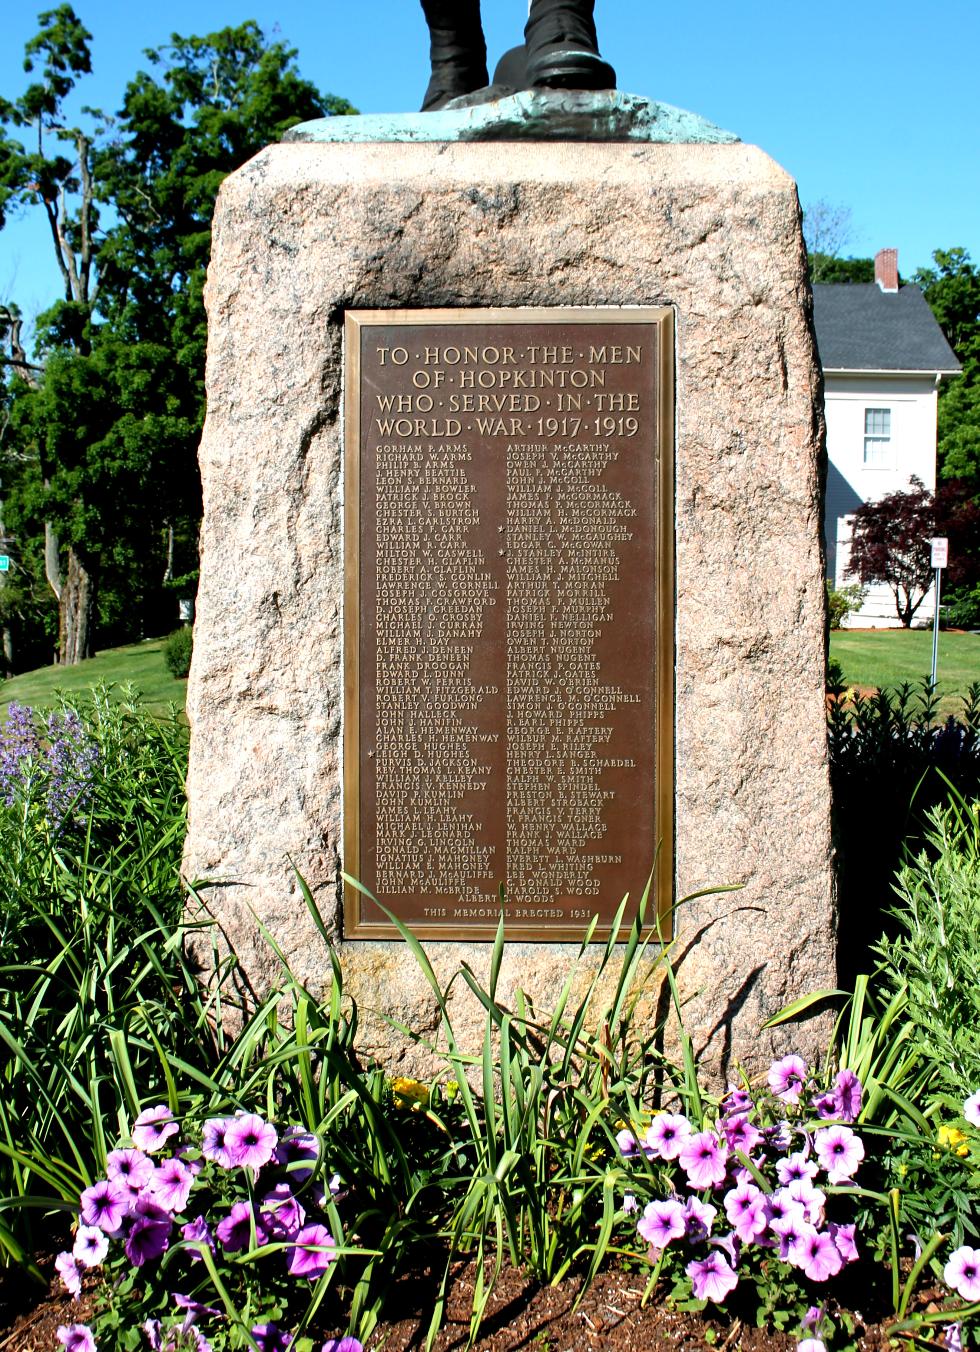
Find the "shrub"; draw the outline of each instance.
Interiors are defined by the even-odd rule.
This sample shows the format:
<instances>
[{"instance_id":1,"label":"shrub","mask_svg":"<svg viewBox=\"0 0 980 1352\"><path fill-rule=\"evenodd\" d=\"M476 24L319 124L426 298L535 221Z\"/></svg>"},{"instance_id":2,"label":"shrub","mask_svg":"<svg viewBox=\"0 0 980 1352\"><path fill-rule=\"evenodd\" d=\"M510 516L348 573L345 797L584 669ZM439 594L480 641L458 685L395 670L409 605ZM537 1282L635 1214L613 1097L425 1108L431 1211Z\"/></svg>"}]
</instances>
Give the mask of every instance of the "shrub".
<instances>
[{"instance_id":1,"label":"shrub","mask_svg":"<svg viewBox=\"0 0 980 1352\"><path fill-rule=\"evenodd\" d=\"M189 675L193 649L193 630L191 626L186 626L173 631L167 638L164 648L164 658L168 669L175 678L184 679Z\"/></svg>"},{"instance_id":2,"label":"shrub","mask_svg":"<svg viewBox=\"0 0 980 1352\"><path fill-rule=\"evenodd\" d=\"M950 594L941 609L945 614L941 616L943 622L947 627L962 629L980 629L980 584L971 590L965 590Z\"/></svg>"},{"instance_id":3,"label":"shrub","mask_svg":"<svg viewBox=\"0 0 980 1352\"><path fill-rule=\"evenodd\" d=\"M859 610L864 600L867 589L858 584L851 584L838 589L833 587L828 578L826 585L829 625L832 630L839 630L850 614Z\"/></svg>"}]
</instances>

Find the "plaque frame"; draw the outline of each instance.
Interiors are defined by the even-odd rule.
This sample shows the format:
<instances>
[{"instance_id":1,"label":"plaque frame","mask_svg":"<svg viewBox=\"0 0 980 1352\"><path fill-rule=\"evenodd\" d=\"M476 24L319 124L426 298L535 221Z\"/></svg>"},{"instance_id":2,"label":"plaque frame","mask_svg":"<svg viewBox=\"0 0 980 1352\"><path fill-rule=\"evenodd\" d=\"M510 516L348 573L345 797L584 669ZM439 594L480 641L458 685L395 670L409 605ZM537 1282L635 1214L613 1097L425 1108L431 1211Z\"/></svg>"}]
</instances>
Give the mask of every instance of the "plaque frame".
<instances>
[{"instance_id":1,"label":"plaque frame","mask_svg":"<svg viewBox=\"0 0 980 1352\"><path fill-rule=\"evenodd\" d=\"M674 503L676 338L674 309L665 306L515 307L404 309L352 309L345 311L343 373L343 490L344 549L342 793L343 872L353 878L360 876L360 734L361 560L361 332L372 327L519 325L630 323L656 326L659 334L655 420L657 449L653 473L656 502L654 556L655 694L653 788L654 837L647 934L668 943L673 934L675 826L674 818L675 618ZM395 924L363 919L361 891L345 881L343 888L343 939L359 941L401 939ZM448 920L407 922L418 939L454 942L490 942L496 937L498 922L470 923ZM505 925L505 938L511 941L582 943L590 921L553 923L509 921ZM608 941L612 926L599 922L591 934L592 943ZM628 925L636 910L629 906L623 921ZM645 882L638 878L636 896Z\"/></svg>"}]
</instances>

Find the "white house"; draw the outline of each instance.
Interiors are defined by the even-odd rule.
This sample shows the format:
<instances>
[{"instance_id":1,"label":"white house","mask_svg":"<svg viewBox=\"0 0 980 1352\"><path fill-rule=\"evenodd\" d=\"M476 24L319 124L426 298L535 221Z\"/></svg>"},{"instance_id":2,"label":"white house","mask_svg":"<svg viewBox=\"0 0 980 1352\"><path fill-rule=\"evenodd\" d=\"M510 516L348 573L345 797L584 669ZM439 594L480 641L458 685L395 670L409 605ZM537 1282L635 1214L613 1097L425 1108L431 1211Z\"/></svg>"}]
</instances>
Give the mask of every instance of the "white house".
<instances>
[{"instance_id":1,"label":"white house","mask_svg":"<svg viewBox=\"0 0 980 1352\"><path fill-rule=\"evenodd\" d=\"M859 505L908 486L913 475L932 491L936 484L937 399L940 382L961 369L919 287L898 285L897 250L884 248L875 257L875 282L864 284L817 284L813 286L816 339L824 375L828 455L829 460L824 522L828 578L839 587L856 580L848 574L850 515ZM887 585L869 587L863 606L848 622L851 627L898 627L894 598ZM931 592L917 611L914 624L931 621L934 612Z\"/></svg>"}]
</instances>

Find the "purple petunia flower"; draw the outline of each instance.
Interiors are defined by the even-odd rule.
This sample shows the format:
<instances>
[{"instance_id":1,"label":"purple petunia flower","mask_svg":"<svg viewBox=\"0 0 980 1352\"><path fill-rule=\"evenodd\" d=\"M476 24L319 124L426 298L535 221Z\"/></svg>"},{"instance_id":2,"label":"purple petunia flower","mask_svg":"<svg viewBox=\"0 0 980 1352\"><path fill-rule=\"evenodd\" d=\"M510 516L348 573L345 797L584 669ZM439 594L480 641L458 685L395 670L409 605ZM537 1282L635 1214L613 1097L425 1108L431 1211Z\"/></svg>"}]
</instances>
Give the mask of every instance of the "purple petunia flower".
<instances>
[{"instance_id":1,"label":"purple petunia flower","mask_svg":"<svg viewBox=\"0 0 980 1352\"><path fill-rule=\"evenodd\" d=\"M695 1299L722 1302L738 1283L738 1276L721 1253L714 1249L704 1260L692 1260L686 1267L687 1274L691 1278Z\"/></svg>"},{"instance_id":2,"label":"purple petunia flower","mask_svg":"<svg viewBox=\"0 0 980 1352\"><path fill-rule=\"evenodd\" d=\"M168 1248L172 1225L169 1215L163 1220L142 1216L132 1224L125 1242L125 1252L134 1266L139 1267L160 1257Z\"/></svg>"},{"instance_id":3,"label":"purple petunia flower","mask_svg":"<svg viewBox=\"0 0 980 1352\"><path fill-rule=\"evenodd\" d=\"M622 1209L624 1215L634 1214L638 1209L638 1202L634 1193L626 1191L623 1196Z\"/></svg>"},{"instance_id":4,"label":"purple petunia flower","mask_svg":"<svg viewBox=\"0 0 980 1352\"><path fill-rule=\"evenodd\" d=\"M218 1164L223 1168L230 1169L236 1166L227 1145L227 1133L232 1119L209 1119L203 1123L202 1144L201 1149L204 1157Z\"/></svg>"},{"instance_id":5,"label":"purple petunia flower","mask_svg":"<svg viewBox=\"0 0 980 1352\"><path fill-rule=\"evenodd\" d=\"M219 1308L206 1305L179 1292L174 1292L174 1304L187 1313L181 1327L186 1331L200 1315L220 1316L222 1312Z\"/></svg>"},{"instance_id":6,"label":"purple petunia flower","mask_svg":"<svg viewBox=\"0 0 980 1352\"><path fill-rule=\"evenodd\" d=\"M304 1182L312 1176L313 1168L321 1155L317 1136L298 1126L290 1126L283 1132L273 1155L277 1163L286 1168L291 1182Z\"/></svg>"},{"instance_id":7,"label":"purple petunia flower","mask_svg":"<svg viewBox=\"0 0 980 1352\"><path fill-rule=\"evenodd\" d=\"M814 1331L825 1315L826 1311L826 1305L809 1307L801 1320L801 1331Z\"/></svg>"},{"instance_id":8,"label":"purple petunia flower","mask_svg":"<svg viewBox=\"0 0 980 1352\"><path fill-rule=\"evenodd\" d=\"M975 1126L980 1126L980 1091L969 1096L964 1102L963 1109L964 1116L968 1122Z\"/></svg>"},{"instance_id":9,"label":"purple petunia flower","mask_svg":"<svg viewBox=\"0 0 980 1352\"><path fill-rule=\"evenodd\" d=\"M320 1224L313 1224L302 1227L296 1236L296 1241L291 1251L288 1269L290 1276L304 1276L314 1280L327 1270L335 1255L328 1251L335 1246L335 1241L326 1227Z\"/></svg>"},{"instance_id":10,"label":"purple petunia flower","mask_svg":"<svg viewBox=\"0 0 980 1352\"><path fill-rule=\"evenodd\" d=\"M107 1157L107 1177L111 1180L115 1180L125 1185L135 1197L151 1180L155 1171L154 1163L139 1149L129 1148L112 1151Z\"/></svg>"},{"instance_id":11,"label":"purple petunia flower","mask_svg":"<svg viewBox=\"0 0 980 1352\"><path fill-rule=\"evenodd\" d=\"M766 1217L771 1227L774 1221L784 1220L788 1217L795 1217L800 1223L806 1220L805 1209L802 1202L797 1198L793 1198L786 1188L779 1188L764 1198L764 1202Z\"/></svg>"},{"instance_id":12,"label":"purple petunia flower","mask_svg":"<svg viewBox=\"0 0 980 1352\"><path fill-rule=\"evenodd\" d=\"M826 1352L826 1347L824 1342L820 1338L814 1337L810 1337L800 1340L797 1344L797 1352Z\"/></svg>"},{"instance_id":13,"label":"purple petunia flower","mask_svg":"<svg viewBox=\"0 0 980 1352\"><path fill-rule=\"evenodd\" d=\"M147 1191L152 1199L168 1212L173 1213L184 1211L193 1182L193 1174L179 1159L173 1158L162 1161L149 1183Z\"/></svg>"},{"instance_id":14,"label":"purple petunia flower","mask_svg":"<svg viewBox=\"0 0 980 1352\"><path fill-rule=\"evenodd\" d=\"M287 1183L282 1182L263 1197L261 1208L261 1214L268 1227L270 1234L277 1238L291 1238L304 1225L306 1214Z\"/></svg>"},{"instance_id":15,"label":"purple petunia flower","mask_svg":"<svg viewBox=\"0 0 980 1352\"><path fill-rule=\"evenodd\" d=\"M728 1149L712 1132L701 1132L692 1135L683 1145L679 1154L679 1162L693 1188L698 1189L716 1186L724 1181L727 1170Z\"/></svg>"},{"instance_id":16,"label":"purple petunia flower","mask_svg":"<svg viewBox=\"0 0 980 1352\"><path fill-rule=\"evenodd\" d=\"M807 1222L818 1227L823 1222L826 1199L826 1194L821 1190L815 1187L809 1178L802 1178L792 1182L783 1190L789 1199L800 1203L804 1210L804 1215Z\"/></svg>"},{"instance_id":17,"label":"purple petunia flower","mask_svg":"<svg viewBox=\"0 0 980 1352\"><path fill-rule=\"evenodd\" d=\"M80 1216L85 1225L96 1226L111 1236L118 1232L131 1206L131 1195L128 1188L117 1180L100 1180L80 1194Z\"/></svg>"},{"instance_id":18,"label":"purple petunia flower","mask_svg":"<svg viewBox=\"0 0 980 1352\"><path fill-rule=\"evenodd\" d=\"M133 1126L132 1133L133 1140L139 1149L148 1153L153 1153L162 1148L170 1137L179 1131L179 1126L174 1120L171 1110L165 1105L159 1105L140 1112Z\"/></svg>"},{"instance_id":19,"label":"purple petunia flower","mask_svg":"<svg viewBox=\"0 0 980 1352\"><path fill-rule=\"evenodd\" d=\"M833 1092L836 1114L843 1122L852 1123L856 1121L861 1111L863 1092L861 1081L853 1071L845 1069L839 1072L836 1078Z\"/></svg>"},{"instance_id":20,"label":"purple petunia flower","mask_svg":"<svg viewBox=\"0 0 980 1352\"><path fill-rule=\"evenodd\" d=\"M980 1250L966 1246L962 1246L952 1253L944 1268L944 1280L953 1290L964 1299L971 1302L980 1299Z\"/></svg>"},{"instance_id":21,"label":"purple petunia flower","mask_svg":"<svg viewBox=\"0 0 980 1352\"><path fill-rule=\"evenodd\" d=\"M827 1172L829 1181L834 1184L853 1176L865 1154L864 1145L860 1138L846 1126L836 1126L822 1129L816 1132L814 1142L816 1153L821 1165Z\"/></svg>"},{"instance_id":22,"label":"purple petunia flower","mask_svg":"<svg viewBox=\"0 0 980 1352\"><path fill-rule=\"evenodd\" d=\"M710 1233L714 1220L717 1214L717 1209L710 1204L701 1202L696 1196L690 1196L685 1202L684 1211L686 1238L689 1243L698 1243L707 1238Z\"/></svg>"},{"instance_id":23,"label":"purple petunia flower","mask_svg":"<svg viewBox=\"0 0 980 1352\"><path fill-rule=\"evenodd\" d=\"M67 1352L96 1352L97 1345L90 1328L82 1324L73 1324L69 1326L58 1326L57 1331L57 1338L63 1345Z\"/></svg>"},{"instance_id":24,"label":"purple petunia flower","mask_svg":"<svg viewBox=\"0 0 980 1352\"><path fill-rule=\"evenodd\" d=\"M210 1249L212 1253L216 1251L215 1241L210 1226L204 1217L198 1217L183 1225L181 1231L183 1239L192 1245L205 1244ZM188 1252L192 1262L202 1261L201 1254L198 1249L191 1247Z\"/></svg>"},{"instance_id":25,"label":"purple petunia flower","mask_svg":"<svg viewBox=\"0 0 980 1352\"><path fill-rule=\"evenodd\" d=\"M664 1201L652 1201L646 1207L637 1227L638 1232L654 1249L661 1250L673 1239L679 1239L686 1234L684 1207L677 1200L669 1199Z\"/></svg>"},{"instance_id":26,"label":"purple petunia flower","mask_svg":"<svg viewBox=\"0 0 980 1352\"><path fill-rule=\"evenodd\" d=\"M631 1130L624 1128L616 1133L616 1140L618 1148L623 1157L628 1159L638 1154L640 1148L635 1136Z\"/></svg>"},{"instance_id":27,"label":"purple petunia flower","mask_svg":"<svg viewBox=\"0 0 980 1352\"><path fill-rule=\"evenodd\" d=\"M747 1114L752 1110L753 1104L751 1096L744 1088L730 1088L722 1102L723 1116L727 1118Z\"/></svg>"},{"instance_id":28,"label":"purple petunia flower","mask_svg":"<svg viewBox=\"0 0 980 1352\"><path fill-rule=\"evenodd\" d=\"M807 1069L805 1061L797 1055L788 1055L780 1060L773 1062L768 1073L768 1082L777 1098L786 1103L797 1105L803 1090Z\"/></svg>"},{"instance_id":29,"label":"purple petunia flower","mask_svg":"<svg viewBox=\"0 0 980 1352\"><path fill-rule=\"evenodd\" d=\"M281 1329L276 1323L266 1323L255 1326L251 1329L251 1336L258 1346L260 1352L287 1352L293 1340L292 1336L288 1331Z\"/></svg>"},{"instance_id":30,"label":"purple petunia flower","mask_svg":"<svg viewBox=\"0 0 980 1352\"><path fill-rule=\"evenodd\" d=\"M944 1327L943 1334L943 1343L948 1352L962 1352L962 1327L961 1323L957 1321L949 1324Z\"/></svg>"},{"instance_id":31,"label":"purple petunia flower","mask_svg":"<svg viewBox=\"0 0 980 1352\"><path fill-rule=\"evenodd\" d=\"M100 1265L108 1252L108 1239L104 1231L95 1226L79 1225L72 1251L73 1256L80 1265L87 1268Z\"/></svg>"},{"instance_id":32,"label":"purple petunia flower","mask_svg":"<svg viewBox=\"0 0 980 1352\"><path fill-rule=\"evenodd\" d=\"M321 1352L364 1352L362 1343L354 1337L349 1335L338 1339L329 1339L322 1345Z\"/></svg>"},{"instance_id":33,"label":"purple petunia flower","mask_svg":"<svg viewBox=\"0 0 980 1352\"><path fill-rule=\"evenodd\" d=\"M63 1252L58 1254L55 1260L55 1267L61 1279L70 1295L77 1299L81 1292L82 1278L78 1263L73 1253L69 1252Z\"/></svg>"},{"instance_id":34,"label":"purple petunia flower","mask_svg":"<svg viewBox=\"0 0 980 1352\"><path fill-rule=\"evenodd\" d=\"M811 1109L814 1114L823 1120L828 1121L835 1119L838 1114L838 1105L833 1092L823 1092L812 1096L810 1103Z\"/></svg>"},{"instance_id":35,"label":"purple petunia flower","mask_svg":"<svg viewBox=\"0 0 980 1352\"><path fill-rule=\"evenodd\" d=\"M825 1281L840 1271L843 1264L842 1256L830 1235L813 1230L812 1233L803 1235L796 1243L791 1254L791 1261L805 1273L812 1281Z\"/></svg>"},{"instance_id":36,"label":"purple petunia flower","mask_svg":"<svg viewBox=\"0 0 980 1352\"><path fill-rule=\"evenodd\" d=\"M225 1146L237 1167L248 1167L257 1171L270 1161L278 1141L278 1136L274 1127L255 1114L243 1114L230 1121L225 1136Z\"/></svg>"},{"instance_id":37,"label":"purple petunia flower","mask_svg":"<svg viewBox=\"0 0 980 1352\"><path fill-rule=\"evenodd\" d=\"M226 1252L237 1252L250 1247L252 1238L252 1228L254 1223L256 1245L263 1245L269 1236L266 1225L261 1215L253 1218L252 1204L248 1202L235 1202L228 1215L217 1225L216 1234Z\"/></svg>"},{"instance_id":38,"label":"purple petunia flower","mask_svg":"<svg viewBox=\"0 0 980 1352\"><path fill-rule=\"evenodd\" d=\"M750 1183L744 1183L726 1193L724 1200L725 1211L736 1235L745 1244L751 1243L764 1233L768 1225L765 1206L765 1197L759 1188Z\"/></svg>"},{"instance_id":39,"label":"purple petunia flower","mask_svg":"<svg viewBox=\"0 0 980 1352\"><path fill-rule=\"evenodd\" d=\"M681 1114L661 1113L655 1116L646 1134L646 1144L655 1157L665 1160L672 1160L678 1157L682 1148L692 1135L692 1126L687 1117Z\"/></svg>"}]
</instances>

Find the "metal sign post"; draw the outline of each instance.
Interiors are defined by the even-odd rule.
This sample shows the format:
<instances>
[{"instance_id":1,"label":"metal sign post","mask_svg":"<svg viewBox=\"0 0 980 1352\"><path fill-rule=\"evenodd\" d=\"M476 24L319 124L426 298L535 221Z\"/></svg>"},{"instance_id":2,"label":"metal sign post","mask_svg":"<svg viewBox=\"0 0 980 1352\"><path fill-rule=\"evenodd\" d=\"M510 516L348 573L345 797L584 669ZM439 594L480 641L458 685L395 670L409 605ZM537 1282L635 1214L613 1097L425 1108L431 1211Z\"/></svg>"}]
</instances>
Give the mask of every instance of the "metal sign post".
<instances>
[{"instance_id":1,"label":"metal sign post","mask_svg":"<svg viewBox=\"0 0 980 1352\"><path fill-rule=\"evenodd\" d=\"M938 640L941 585L941 572L948 562L948 539L944 537L933 537L931 541L931 565L935 572L935 602L931 678L931 686L935 686L937 678Z\"/></svg>"}]
</instances>

